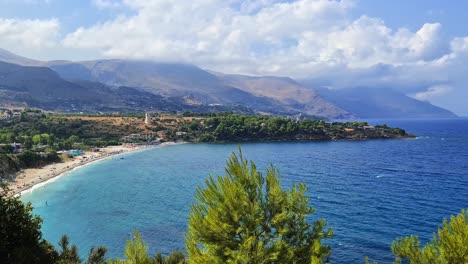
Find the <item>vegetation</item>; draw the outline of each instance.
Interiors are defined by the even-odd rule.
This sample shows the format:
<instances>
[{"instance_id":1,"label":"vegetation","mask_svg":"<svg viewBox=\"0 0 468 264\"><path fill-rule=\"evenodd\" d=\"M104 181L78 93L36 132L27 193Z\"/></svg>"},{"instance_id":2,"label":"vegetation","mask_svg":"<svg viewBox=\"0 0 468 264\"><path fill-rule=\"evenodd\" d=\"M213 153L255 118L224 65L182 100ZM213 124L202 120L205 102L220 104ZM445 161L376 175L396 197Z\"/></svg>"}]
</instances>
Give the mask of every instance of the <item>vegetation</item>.
<instances>
[{"instance_id":1,"label":"vegetation","mask_svg":"<svg viewBox=\"0 0 468 264\"><path fill-rule=\"evenodd\" d=\"M408 237L400 238L394 241L391 248L396 257L395 263L402 263L402 261L407 261L412 264L426 264L433 263L437 264L452 263L468 263L468 210L462 210L460 214L456 216L452 216L448 222L445 218L442 225L436 233L431 241L422 248L420 246L420 242L417 236L412 235Z\"/></svg>"},{"instance_id":2,"label":"vegetation","mask_svg":"<svg viewBox=\"0 0 468 264\"><path fill-rule=\"evenodd\" d=\"M0 144L10 144L14 142L23 144L28 149L37 149L44 150L48 148L52 150L57 150L70 149L77 145L101 146L118 144L122 136L134 133L142 132L143 131L130 122L120 125L107 122L105 118L101 119L96 119L86 116L77 116L53 114L47 114L43 113L38 110L23 111L20 118L4 121L0 130ZM133 117L128 117L129 120L138 120L141 124L141 118Z\"/></svg>"},{"instance_id":3,"label":"vegetation","mask_svg":"<svg viewBox=\"0 0 468 264\"><path fill-rule=\"evenodd\" d=\"M186 264L186 259L184 253L177 251L172 252L169 256L165 257L160 253L158 253L154 256L150 257L148 253L148 246L143 240L140 234L136 231L134 231L133 238L127 241L124 252L125 260L113 260L109 261L109 264Z\"/></svg>"},{"instance_id":4,"label":"vegetation","mask_svg":"<svg viewBox=\"0 0 468 264\"><path fill-rule=\"evenodd\" d=\"M7 187L3 185L0 191L0 263L52 263L58 258L58 254L50 243L43 239L40 229L42 221L40 217L32 215L32 208L30 203L24 204L16 197L11 196Z\"/></svg>"},{"instance_id":5,"label":"vegetation","mask_svg":"<svg viewBox=\"0 0 468 264\"><path fill-rule=\"evenodd\" d=\"M129 121L122 125L94 119L84 116L78 117L70 115L46 114L38 110L28 110L21 112L21 116L0 121L0 177L5 178L24 168L29 168L43 166L55 162L60 162L61 158L56 152L60 150L67 150L75 148L86 149L111 145L116 145L120 143L122 136L143 131L143 129L131 124L135 122L141 123L140 118L132 117L126 117Z\"/></svg>"},{"instance_id":6,"label":"vegetation","mask_svg":"<svg viewBox=\"0 0 468 264\"><path fill-rule=\"evenodd\" d=\"M255 163L246 161L240 152L239 156L233 155L228 162L226 170L226 176L210 177L206 180L206 188L198 187L196 195L197 203L192 208L187 232L186 241L189 257L189 263L315 263L326 263L331 252L330 247L322 244L322 240L332 236L332 230L325 228L326 224L323 219L310 224L305 220L315 209L309 205L309 199L305 194L307 189L304 184L296 184L288 191L281 189L279 173L273 166L267 169L265 176L257 170Z\"/></svg>"},{"instance_id":7,"label":"vegetation","mask_svg":"<svg viewBox=\"0 0 468 264\"><path fill-rule=\"evenodd\" d=\"M191 113L184 113L182 118L170 120L165 119L161 121L156 120L158 126L164 126L166 122L173 122L175 127L172 131L167 131L166 136L171 140L183 139L187 141L202 142L255 141L297 141L351 139L399 138L404 137L410 137L405 130L398 128L391 128L386 125L376 126L370 126L365 122L341 122L329 123L322 120L307 119L301 120L297 120L293 118L258 116L253 116L229 113L213 113L206 115L193 117ZM186 132L178 135L174 131Z\"/></svg>"},{"instance_id":8,"label":"vegetation","mask_svg":"<svg viewBox=\"0 0 468 264\"><path fill-rule=\"evenodd\" d=\"M0 154L0 177L6 177L20 170L20 165L19 161L17 157L13 155L4 154Z\"/></svg>"},{"instance_id":9,"label":"vegetation","mask_svg":"<svg viewBox=\"0 0 468 264\"><path fill-rule=\"evenodd\" d=\"M30 203L25 204L20 201L18 197L13 196L6 185L2 185L0 192L0 263L11 264L23 264L46 263L69 264L82 263L79 257L77 247L73 245L70 248L68 238L65 234L58 244L61 250L58 250L49 242L42 238L41 228L42 220L39 216L32 214L32 208ZM88 259L87 264L98 264L105 263L105 258L106 249L102 247L91 249Z\"/></svg>"},{"instance_id":10,"label":"vegetation","mask_svg":"<svg viewBox=\"0 0 468 264\"><path fill-rule=\"evenodd\" d=\"M78 146L83 147L115 145L122 142L124 136L141 133L146 134L154 134L158 132L162 132L161 136L169 140L182 139L197 142L238 141L291 140L322 140L347 139L391 138L408 136L403 129L389 127L385 125L372 127L365 122L358 122L328 123L322 120L307 119L303 120L297 120L281 117L253 116L229 113L212 113L198 114L187 112L181 115L173 115L163 118L155 118L152 125L144 125L142 116L135 114L127 116L105 116L45 114L39 111L24 111L19 119L14 119L4 123L0 129L0 144L10 144L14 142L23 144L26 149L54 151L68 149ZM8 151L8 146L0 149L0 151Z\"/></svg>"}]
</instances>

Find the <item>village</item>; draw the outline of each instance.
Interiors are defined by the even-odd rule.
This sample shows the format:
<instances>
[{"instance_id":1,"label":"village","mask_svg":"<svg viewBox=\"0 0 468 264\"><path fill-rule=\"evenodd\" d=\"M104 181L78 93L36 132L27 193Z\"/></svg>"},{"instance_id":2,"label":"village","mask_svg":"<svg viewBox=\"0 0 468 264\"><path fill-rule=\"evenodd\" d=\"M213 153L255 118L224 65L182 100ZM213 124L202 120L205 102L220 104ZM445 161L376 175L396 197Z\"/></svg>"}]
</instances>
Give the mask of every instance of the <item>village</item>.
<instances>
[{"instance_id":1,"label":"village","mask_svg":"<svg viewBox=\"0 0 468 264\"><path fill-rule=\"evenodd\" d=\"M0 107L0 121L5 120L6 120L14 118L20 118L22 110L23 109L16 109L12 110L8 109L1 109Z\"/></svg>"}]
</instances>

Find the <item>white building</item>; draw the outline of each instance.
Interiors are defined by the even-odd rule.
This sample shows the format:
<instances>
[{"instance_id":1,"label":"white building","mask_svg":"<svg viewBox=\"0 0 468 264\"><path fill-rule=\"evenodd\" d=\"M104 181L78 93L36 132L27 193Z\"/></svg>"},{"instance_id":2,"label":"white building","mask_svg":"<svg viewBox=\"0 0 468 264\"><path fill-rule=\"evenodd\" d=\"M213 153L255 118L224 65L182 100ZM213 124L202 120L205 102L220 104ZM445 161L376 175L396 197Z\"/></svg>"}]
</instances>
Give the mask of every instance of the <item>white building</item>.
<instances>
[{"instance_id":1,"label":"white building","mask_svg":"<svg viewBox=\"0 0 468 264\"><path fill-rule=\"evenodd\" d=\"M149 125L152 124L151 117L150 113L145 113L145 124Z\"/></svg>"}]
</instances>

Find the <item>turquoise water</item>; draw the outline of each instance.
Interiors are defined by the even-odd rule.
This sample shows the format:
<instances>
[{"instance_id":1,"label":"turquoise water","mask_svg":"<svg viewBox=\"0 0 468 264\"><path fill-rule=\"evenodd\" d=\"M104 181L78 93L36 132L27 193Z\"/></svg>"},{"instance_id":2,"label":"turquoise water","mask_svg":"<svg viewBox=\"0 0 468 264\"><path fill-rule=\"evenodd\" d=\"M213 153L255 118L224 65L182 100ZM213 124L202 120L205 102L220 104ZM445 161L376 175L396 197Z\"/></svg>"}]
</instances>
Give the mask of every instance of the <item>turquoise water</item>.
<instances>
[{"instance_id":1,"label":"turquoise water","mask_svg":"<svg viewBox=\"0 0 468 264\"><path fill-rule=\"evenodd\" d=\"M397 237L416 233L426 242L444 218L457 213L463 208L468 208L468 119L433 121L386 121L390 125L400 126L417 135L418 139L403 140L347 141L299 143L256 143L242 144L244 155L263 168L271 162L282 172L284 187L296 182L306 182L310 189L311 203L317 209L312 218L324 217L335 230L335 238L329 242L333 247L332 263L362 263L365 255L382 263L391 263L390 244ZM95 163L69 173L56 181L23 196L23 200L32 201L36 213L40 214L44 220L42 231L46 239L57 242L62 234L68 234L72 242L78 245L83 257L92 245L107 245L111 257L121 256L125 242L134 229L139 229L152 252L158 250L166 253L176 249L184 249L184 235L189 210L196 186L202 184L208 174L223 173L225 162L232 151L236 151L238 144L185 144L158 148L125 155Z\"/></svg>"}]
</instances>

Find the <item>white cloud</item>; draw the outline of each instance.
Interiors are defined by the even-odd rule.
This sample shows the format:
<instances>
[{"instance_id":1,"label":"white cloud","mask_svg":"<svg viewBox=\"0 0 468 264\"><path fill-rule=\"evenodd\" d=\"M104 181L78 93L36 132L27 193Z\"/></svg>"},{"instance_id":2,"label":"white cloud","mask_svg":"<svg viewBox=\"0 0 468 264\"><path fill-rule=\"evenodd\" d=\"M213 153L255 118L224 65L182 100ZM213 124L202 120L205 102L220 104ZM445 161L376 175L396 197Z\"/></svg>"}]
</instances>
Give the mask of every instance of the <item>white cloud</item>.
<instances>
[{"instance_id":1,"label":"white cloud","mask_svg":"<svg viewBox=\"0 0 468 264\"><path fill-rule=\"evenodd\" d=\"M34 49L49 48L55 46L57 43L58 34L60 27L59 21L55 19L45 20L32 20L28 19L24 20L18 19L4 19L0 18L0 34L1 44L3 48L17 50L22 48L25 49L30 48Z\"/></svg>"},{"instance_id":2,"label":"white cloud","mask_svg":"<svg viewBox=\"0 0 468 264\"><path fill-rule=\"evenodd\" d=\"M101 50L102 54L111 57L150 58L161 60L190 61L207 66L220 66L227 69L231 67L243 71L256 73L257 69L268 69L270 64L262 65L266 58L277 60L279 56L299 56L296 46L307 32L324 32L333 28L338 24L345 24L347 10L353 5L351 1L304 0L287 3L275 1L257 0L246 2L238 1L205 0L193 2L178 2L163 0L153 1L127 0L122 3L138 12L135 16L121 17L87 28L81 28L65 37L64 43L66 46Z\"/></svg>"},{"instance_id":3,"label":"white cloud","mask_svg":"<svg viewBox=\"0 0 468 264\"><path fill-rule=\"evenodd\" d=\"M450 86L442 85L437 85L439 86L435 86L429 87L426 91L420 92L415 94L415 98L420 100L427 101L435 97L439 97L448 93L449 91L450 93L451 88Z\"/></svg>"},{"instance_id":4,"label":"white cloud","mask_svg":"<svg viewBox=\"0 0 468 264\"><path fill-rule=\"evenodd\" d=\"M108 0L93 0L93 4L99 8L117 8L122 6L122 3L120 1Z\"/></svg>"},{"instance_id":5,"label":"white cloud","mask_svg":"<svg viewBox=\"0 0 468 264\"><path fill-rule=\"evenodd\" d=\"M354 5L354 1L302 0L288 2L269 0L230 1L212 0L177 2L166 0L126 0L119 2L104 0L95 0L102 5L123 5L136 11L135 15L118 17L112 20L86 28L80 28L66 36L63 42L66 47L98 50L106 57L147 58L161 60L184 61L231 72L290 75L297 77L313 77L320 68L337 67L355 69L365 69L382 63L397 66L427 61L440 57L441 53L449 43L442 41L440 24L425 24L416 33L404 28L395 30L389 29L381 19L364 16L352 21L349 16L350 10Z\"/></svg>"},{"instance_id":6,"label":"white cloud","mask_svg":"<svg viewBox=\"0 0 468 264\"><path fill-rule=\"evenodd\" d=\"M451 49L456 52L465 53L467 53L468 51L468 37L463 37L465 38L455 38L451 43Z\"/></svg>"}]
</instances>

